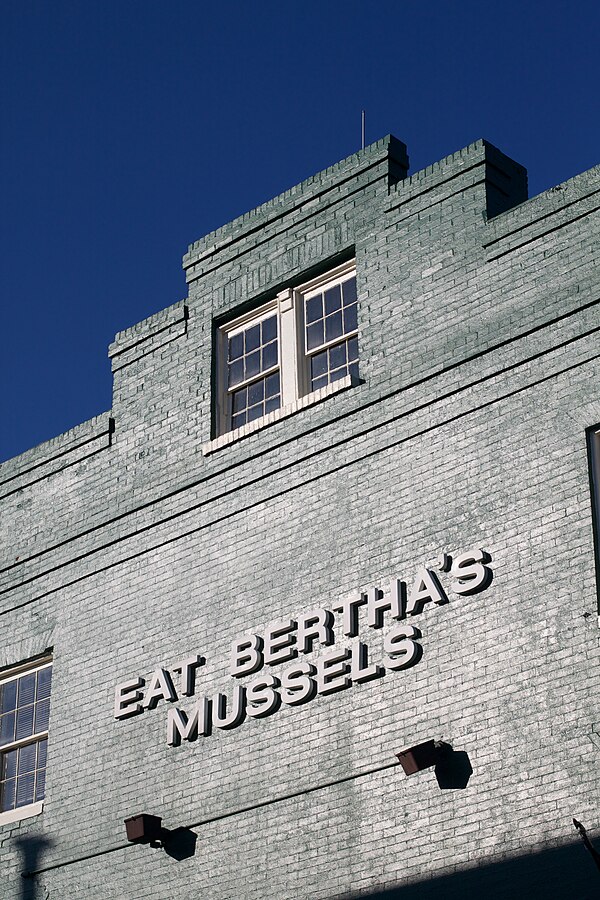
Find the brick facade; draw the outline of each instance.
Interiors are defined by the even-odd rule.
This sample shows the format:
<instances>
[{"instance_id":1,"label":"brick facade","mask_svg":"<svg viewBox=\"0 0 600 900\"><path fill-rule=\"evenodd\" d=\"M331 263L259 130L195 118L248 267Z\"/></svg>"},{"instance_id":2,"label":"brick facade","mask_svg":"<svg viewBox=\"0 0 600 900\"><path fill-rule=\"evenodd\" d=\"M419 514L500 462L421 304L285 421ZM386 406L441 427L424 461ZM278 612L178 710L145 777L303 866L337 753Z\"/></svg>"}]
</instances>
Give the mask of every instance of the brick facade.
<instances>
[{"instance_id":1,"label":"brick facade","mask_svg":"<svg viewBox=\"0 0 600 900\"><path fill-rule=\"evenodd\" d=\"M189 291L186 299L117 336L111 347L115 393L111 411L0 466L3 540L0 580L0 673L51 648L54 661L47 791L42 815L0 826L0 857L7 900L25 897L53 900L193 900L348 898L593 897L600 877L573 829L572 817L598 829L599 634L586 430L600 423L600 226L600 166L528 201L525 170L482 140L408 178L405 145L388 136L193 244L183 259ZM403 579L410 589L420 568L434 570L449 602L429 604L402 623L419 628L423 657L416 665L243 723L173 747L167 744L168 708L191 711L196 701L253 681L229 675L231 641L319 607L332 610L341 599ZM359 305L360 382L221 446L215 443L215 325L352 256L356 258ZM115 684L175 666L190 654L202 654L194 697L180 696L126 720L113 718ZM473 771L465 787L446 787L432 768L406 777L395 753L429 739L446 742ZM478 594L459 594L437 561L475 548L489 552L494 581ZM187 828L198 837L182 832L169 851L126 843L123 819L143 812L161 816L167 829ZM359 637L345 637L336 613L335 648L368 644L373 662L384 662L384 638L399 623L384 612L383 628L369 628L361 607ZM306 659L314 663L329 649L318 644ZM268 670L280 677L288 662Z\"/></svg>"}]
</instances>

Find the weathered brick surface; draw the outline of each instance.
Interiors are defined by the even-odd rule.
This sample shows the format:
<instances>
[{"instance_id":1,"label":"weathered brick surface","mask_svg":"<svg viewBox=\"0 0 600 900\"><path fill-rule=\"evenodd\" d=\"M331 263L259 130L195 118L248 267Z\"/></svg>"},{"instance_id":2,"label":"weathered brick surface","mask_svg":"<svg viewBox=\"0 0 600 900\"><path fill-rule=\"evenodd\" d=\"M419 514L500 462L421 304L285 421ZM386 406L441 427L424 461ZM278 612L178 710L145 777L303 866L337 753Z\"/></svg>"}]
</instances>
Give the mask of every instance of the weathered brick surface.
<instances>
[{"instance_id":1,"label":"weathered brick surface","mask_svg":"<svg viewBox=\"0 0 600 900\"><path fill-rule=\"evenodd\" d=\"M585 429L600 422L598 169L527 202L524 170L481 141L404 180L404 146L388 137L192 245L184 261L190 288L187 299L118 336L113 344L114 400L111 412L0 467L4 543L0 581L0 666L5 667L52 648L55 660L47 796L42 816L0 828L0 857L7 900L35 895L51 899L340 898L397 888L407 900L418 882L439 884L439 896L592 896L595 873L589 858L571 854L572 816L597 829L599 633ZM495 579L486 591L426 609L411 621L422 630L423 659L414 667L310 702L173 749L166 744L166 704L123 722L112 719L114 684L199 651L207 658L197 678L199 697L233 689L227 665L231 639L370 587L387 587L394 576L411 581L419 566L475 546L489 550ZM212 437L213 324L354 253L357 259L361 384L206 456L200 448ZM433 737L468 753L474 773L464 790L440 790L432 770L406 778L394 764L396 751ZM196 853L183 861L151 848L126 845L123 818L143 811L161 815L167 827L190 826L197 835ZM387 617L382 631L360 627L376 661L392 623ZM522 868L535 854L545 861L535 878ZM336 644L354 644L336 622ZM19 876L30 868L42 870L34 881Z\"/></svg>"}]
</instances>

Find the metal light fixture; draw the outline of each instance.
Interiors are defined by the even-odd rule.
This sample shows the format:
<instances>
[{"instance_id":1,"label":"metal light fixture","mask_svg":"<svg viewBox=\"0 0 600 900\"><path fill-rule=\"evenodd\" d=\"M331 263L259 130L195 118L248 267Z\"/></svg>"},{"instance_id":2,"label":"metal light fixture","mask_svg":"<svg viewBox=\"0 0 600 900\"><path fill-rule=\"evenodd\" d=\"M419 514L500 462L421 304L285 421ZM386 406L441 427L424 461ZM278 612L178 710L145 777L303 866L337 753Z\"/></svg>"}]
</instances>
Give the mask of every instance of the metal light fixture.
<instances>
[{"instance_id":1,"label":"metal light fixture","mask_svg":"<svg viewBox=\"0 0 600 900\"><path fill-rule=\"evenodd\" d=\"M140 815L130 817L124 820L126 829L127 839L130 843L147 844L156 847L160 846L168 831L162 828L162 821L161 817L148 814L138 814Z\"/></svg>"},{"instance_id":2,"label":"metal light fixture","mask_svg":"<svg viewBox=\"0 0 600 900\"><path fill-rule=\"evenodd\" d=\"M410 775L425 769L435 766L439 761L443 752L448 746L442 742L438 742L433 740L430 740L406 749L396 754L406 775Z\"/></svg>"}]
</instances>

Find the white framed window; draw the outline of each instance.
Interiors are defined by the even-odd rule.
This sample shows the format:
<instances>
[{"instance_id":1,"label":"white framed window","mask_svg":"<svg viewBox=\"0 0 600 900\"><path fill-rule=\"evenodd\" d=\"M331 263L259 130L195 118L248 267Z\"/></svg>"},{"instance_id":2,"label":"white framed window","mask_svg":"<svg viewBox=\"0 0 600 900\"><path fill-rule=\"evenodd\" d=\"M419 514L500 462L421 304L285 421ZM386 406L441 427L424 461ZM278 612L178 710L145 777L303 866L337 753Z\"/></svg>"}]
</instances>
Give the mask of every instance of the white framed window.
<instances>
[{"instance_id":1,"label":"white framed window","mask_svg":"<svg viewBox=\"0 0 600 900\"><path fill-rule=\"evenodd\" d=\"M346 376L358 377L358 338L356 273L354 261L350 261L306 282L284 290L263 306L220 327L217 336L217 432L223 434L244 427Z\"/></svg>"},{"instance_id":2,"label":"white framed window","mask_svg":"<svg viewBox=\"0 0 600 900\"><path fill-rule=\"evenodd\" d=\"M0 823L26 817L40 811L45 794L45 785L52 665L50 658L19 666L0 675Z\"/></svg>"}]
</instances>

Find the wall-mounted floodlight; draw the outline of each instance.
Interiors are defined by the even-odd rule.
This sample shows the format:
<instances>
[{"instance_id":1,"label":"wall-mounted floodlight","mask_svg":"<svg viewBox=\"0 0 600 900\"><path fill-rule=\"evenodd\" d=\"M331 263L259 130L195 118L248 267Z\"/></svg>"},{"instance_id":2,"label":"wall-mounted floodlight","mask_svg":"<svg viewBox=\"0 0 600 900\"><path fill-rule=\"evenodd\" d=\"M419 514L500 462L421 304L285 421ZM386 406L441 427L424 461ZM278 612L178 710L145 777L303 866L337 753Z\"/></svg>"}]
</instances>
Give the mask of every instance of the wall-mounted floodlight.
<instances>
[{"instance_id":1,"label":"wall-mounted floodlight","mask_svg":"<svg viewBox=\"0 0 600 900\"><path fill-rule=\"evenodd\" d=\"M132 843L147 844L156 847L160 846L168 831L162 828L162 821L161 817L148 814L138 814L140 815L130 817L124 820L126 828L127 840Z\"/></svg>"},{"instance_id":2,"label":"wall-mounted floodlight","mask_svg":"<svg viewBox=\"0 0 600 900\"><path fill-rule=\"evenodd\" d=\"M439 761L447 745L438 741L430 740L398 752L397 756L406 775L410 775L428 768L435 766Z\"/></svg>"}]
</instances>

